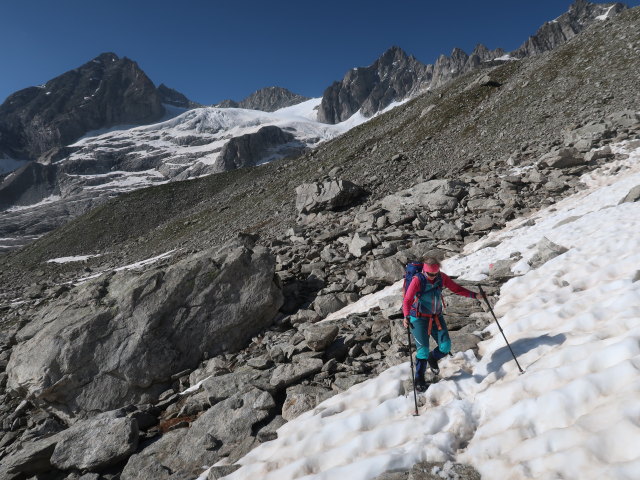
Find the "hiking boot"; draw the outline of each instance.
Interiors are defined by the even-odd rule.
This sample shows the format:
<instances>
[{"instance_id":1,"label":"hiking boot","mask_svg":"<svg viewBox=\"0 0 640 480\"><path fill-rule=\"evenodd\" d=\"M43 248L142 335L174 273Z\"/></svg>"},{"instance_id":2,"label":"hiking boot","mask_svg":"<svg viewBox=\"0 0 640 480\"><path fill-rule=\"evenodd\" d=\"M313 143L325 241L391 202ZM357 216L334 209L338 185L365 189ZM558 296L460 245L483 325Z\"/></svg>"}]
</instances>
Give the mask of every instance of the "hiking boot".
<instances>
[{"instance_id":1,"label":"hiking boot","mask_svg":"<svg viewBox=\"0 0 640 480\"><path fill-rule=\"evenodd\" d=\"M416 379L416 390L421 393L426 391L428 387L428 385L425 379L423 378L419 378L421 379Z\"/></svg>"},{"instance_id":2,"label":"hiking boot","mask_svg":"<svg viewBox=\"0 0 640 480\"><path fill-rule=\"evenodd\" d=\"M437 376L440 372L438 365L438 361L435 358L432 353L430 353L427 360L429 366L433 374Z\"/></svg>"},{"instance_id":3,"label":"hiking boot","mask_svg":"<svg viewBox=\"0 0 640 480\"><path fill-rule=\"evenodd\" d=\"M427 367L427 359L420 359L416 358L416 368L414 380L416 386L416 390L420 392L424 392L426 390L427 386L425 378L425 375Z\"/></svg>"}]
</instances>

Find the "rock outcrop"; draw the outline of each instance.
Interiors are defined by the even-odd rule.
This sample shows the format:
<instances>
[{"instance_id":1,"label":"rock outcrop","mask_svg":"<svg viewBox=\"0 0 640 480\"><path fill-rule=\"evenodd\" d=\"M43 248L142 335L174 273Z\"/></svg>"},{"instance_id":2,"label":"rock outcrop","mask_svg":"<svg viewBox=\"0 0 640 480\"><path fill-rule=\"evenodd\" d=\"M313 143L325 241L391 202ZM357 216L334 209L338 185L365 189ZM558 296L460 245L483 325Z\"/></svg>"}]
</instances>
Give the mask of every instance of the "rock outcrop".
<instances>
[{"instance_id":1,"label":"rock outcrop","mask_svg":"<svg viewBox=\"0 0 640 480\"><path fill-rule=\"evenodd\" d=\"M359 110L362 115L368 117L385 108L395 101L400 101L421 91L437 87L460 75L502 56L505 52L500 49L490 50L480 43L470 55L458 48L453 49L451 56L441 55L434 64L423 64L397 47L393 47L388 50L369 67L361 67L350 70L340 82L335 82L325 90L318 114L318 121L334 124L346 120Z\"/></svg>"},{"instance_id":2,"label":"rock outcrop","mask_svg":"<svg viewBox=\"0 0 640 480\"><path fill-rule=\"evenodd\" d=\"M275 86L260 89L253 93L243 100L238 102L231 100L225 100L216 105L216 107L223 108L240 108L258 110L272 112L282 108L298 104L310 99L294 93L284 88Z\"/></svg>"},{"instance_id":3,"label":"rock outcrop","mask_svg":"<svg viewBox=\"0 0 640 480\"><path fill-rule=\"evenodd\" d=\"M58 191L56 173L57 167L53 165L45 165L35 162L30 162L25 165L6 177L0 184L0 211L16 205L37 203L44 198L54 194Z\"/></svg>"},{"instance_id":4,"label":"rock outcrop","mask_svg":"<svg viewBox=\"0 0 640 480\"><path fill-rule=\"evenodd\" d=\"M231 138L224 146L212 169L216 173L250 166L254 166L260 162L268 161L270 157L295 156L302 154L307 148L305 144L295 139L294 135L276 126L266 126L261 128L255 133L248 134Z\"/></svg>"},{"instance_id":5,"label":"rock outcrop","mask_svg":"<svg viewBox=\"0 0 640 480\"><path fill-rule=\"evenodd\" d=\"M71 143L89 131L122 124L145 124L159 119L164 113L160 96L152 82L135 62L125 57L121 58L112 53L104 53L78 68L65 73L40 86L27 88L10 95L0 107L0 152L9 157L34 160L49 149Z\"/></svg>"},{"instance_id":6,"label":"rock outcrop","mask_svg":"<svg viewBox=\"0 0 640 480\"><path fill-rule=\"evenodd\" d=\"M38 312L35 319L16 335L17 346L13 350L7 369L9 375L7 387L38 404L46 404L68 419L92 412L107 411L127 404L154 401L171 383L171 376L187 368L193 368L206 356L237 350L250 338L271 323L282 302L281 291L274 281L275 260L266 248L241 246L219 255L206 251L183 260L165 269L159 268L141 274L122 272L88 282Z\"/></svg>"}]
</instances>

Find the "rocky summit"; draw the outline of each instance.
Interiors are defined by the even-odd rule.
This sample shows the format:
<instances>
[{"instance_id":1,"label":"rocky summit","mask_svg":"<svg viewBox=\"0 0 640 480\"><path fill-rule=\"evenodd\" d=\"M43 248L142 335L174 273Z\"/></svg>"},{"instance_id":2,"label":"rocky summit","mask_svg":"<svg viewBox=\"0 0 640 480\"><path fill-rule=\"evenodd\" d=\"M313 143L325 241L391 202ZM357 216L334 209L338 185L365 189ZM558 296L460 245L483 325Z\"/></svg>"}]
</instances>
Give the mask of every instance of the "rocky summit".
<instances>
[{"instance_id":1,"label":"rocky summit","mask_svg":"<svg viewBox=\"0 0 640 480\"><path fill-rule=\"evenodd\" d=\"M462 260L480 251L491 251L562 206L610 176L629 174L630 151L640 150L640 89L635 74L640 68L640 10L577 1L557 22L566 36L550 50L524 53L519 60L496 60L505 53L478 46L471 56L458 51L440 61L441 68L460 68L462 72L421 92L420 75L437 76L395 47L373 68L353 72L354 82L382 75L357 106L346 82L336 86L335 95L352 113L366 104L377 112L403 84L411 100L352 129L311 142L319 131L299 122L295 131L278 123L254 125L256 111L233 124L250 123L252 129L230 138L221 127L246 111L215 108L193 109L164 122L69 145L5 179L0 200L21 196L40 201L63 192L75 200L54 208L81 210L74 219L0 257L0 478L70 480L241 478L261 454L274 469L276 455L289 454L306 475L323 474L323 466L303 459L298 449L328 448L336 462L342 461L328 435L312 445L292 425L311 418L318 431L363 398L378 394L390 403L367 412L362 421L340 421L339 438L372 446L378 456L396 443L395 426L383 438L367 436L389 409L413 411L413 385L408 377L397 378L381 391L370 389L377 377L405 365L414 349L402 324L400 281L408 262L426 256ZM487 304L445 292L446 316L454 351L442 362L453 371L416 398L416 408L434 415L420 438L451 437L435 419L461 378L486 386L459 365L484 360L495 366L492 377L515 378L506 347L486 356L497 332ZM530 257L516 251L485 267L482 286L493 304L529 270L542 283L567 295L582 292L579 281L572 285L549 273L570 249L551 236L530 241ZM459 428L456 446L447 456L419 454L420 462L385 462L379 480L443 478L478 479L481 475L460 454L476 434L492 438L492 428L476 429L473 402L457 400L463 415L442 420ZM125 180L109 169L134 164L137 172L152 166L168 176L153 186L118 192L91 205L91 195L109 174L112 185ZM33 227L35 220L14 202L0 223L6 230ZM640 186L628 180L615 201L624 208L640 200ZM578 208L552 228L571 225L589 215ZM531 337L519 340L515 350L527 359L535 347ZM281 147L291 151L262 165L255 165ZM547 338L546 353L560 348L558 335ZM462 286L478 292L478 281L455 278ZM632 285L637 274L615 285ZM191 155L203 160L196 171ZM328 110L336 121L343 110ZM404 424L417 420L408 414Z\"/></svg>"},{"instance_id":2,"label":"rocky summit","mask_svg":"<svg viewBox=\"0 0 640 480\"><path fill-rule=\"evenodd\" d=\"M135 62L127 58L120 58L112 53L104 53L83 65L51 80L42 85L21 90L8 97L0 107L0 153L15 158L33 160L53 148L71 143L89 131L117 125L143 124L158 120L164 113L160 97L154 85Z\"/></svg>"},{"instance_id":3,"label":"rocky summit","mask_svg":"<svg viewBox=\"0 0 640 480\"><path fill-rule=\"evenodd\" d=\"M246 98L238 102L231 100L225 100L214 106L222 108L240 108L272 112L280 109L298 104L308 100L309 98L296 94L284 88L275 86L260 89L250 95Z\"/></svg>"}]
</instances>

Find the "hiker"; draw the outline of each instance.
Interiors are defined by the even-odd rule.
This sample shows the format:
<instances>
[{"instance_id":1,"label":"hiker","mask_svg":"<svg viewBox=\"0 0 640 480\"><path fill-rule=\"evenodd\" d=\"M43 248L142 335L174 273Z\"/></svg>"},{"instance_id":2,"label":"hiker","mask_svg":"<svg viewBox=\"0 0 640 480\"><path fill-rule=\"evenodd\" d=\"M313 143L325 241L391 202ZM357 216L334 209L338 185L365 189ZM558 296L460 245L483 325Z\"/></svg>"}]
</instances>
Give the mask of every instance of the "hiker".
<instances>
[{"instance_id":1,"label":"hiker","mask_svg":"<svg viewBox=\"0 0 640 480\"><path fill-rule=\"evenodd\" d=\"M457 284L444 273L440 271L440 262L432 257L426 257L422 263L422 272L416 271L421 264L413 262L407 266L407 274L405 278L405 291L403 303L403 324L405 328L411 327L416 343L416 369L415 376L416 388L420 391L426 390L425 372L428 365L435 375L439 375L438 361L450 352L451 342L442 311L442 289L446 288L456 294L475 299L480 298L477 294ZM434 338L437 346L429 353L429 336Z\"/></svg>"}]
</instances>

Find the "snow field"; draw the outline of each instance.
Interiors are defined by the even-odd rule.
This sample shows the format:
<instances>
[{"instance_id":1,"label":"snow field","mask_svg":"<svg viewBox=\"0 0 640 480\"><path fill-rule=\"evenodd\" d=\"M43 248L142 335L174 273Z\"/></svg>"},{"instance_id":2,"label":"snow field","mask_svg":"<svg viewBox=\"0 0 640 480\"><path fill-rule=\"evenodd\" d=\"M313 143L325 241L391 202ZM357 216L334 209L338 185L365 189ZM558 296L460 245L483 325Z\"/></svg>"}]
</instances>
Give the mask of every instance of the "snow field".
<instances>
[{"instance_id":1,"label":"snow field","mask_svg":"<svg viewBox=\"0 0 640 480\"><path fill-rule=\"evenodd\" d=\"M257 447L238 462L242 468L225 478L232 480L255 478L274 479L371 479L388 470L406 469L418 461L455 461L474 465L485 478L524 479L640 479L640 279L640 202L617 204L633 186L640 184L640 148L634 149L628 159L606 167L584 179L590 188L531 216L530 222L520 219L443 264L448 273L478 280L485 278L491 264L518 251L525 261L534 255L536 243L544 236L570 250L533 270L522 261L516 267L523 275L506 282L494 310L525 372L520 374L495 323L487 328L492 337L480 343L480 361L469 350L441 361L443 379L420 396L420 417L414 417L413 393L405 392L402 381L410 377L409 363L390 368L378 376L331 398L280 428L277 439ZM377 300L360 301L361 308L370 309ZM496 247L482 247L493 240L501 242ZM625 144L616 147L624 153Z\"/></svg>"}]
</instances>

